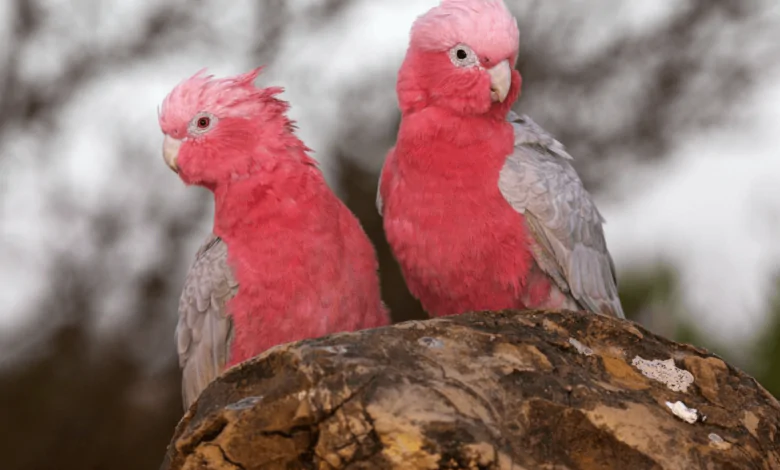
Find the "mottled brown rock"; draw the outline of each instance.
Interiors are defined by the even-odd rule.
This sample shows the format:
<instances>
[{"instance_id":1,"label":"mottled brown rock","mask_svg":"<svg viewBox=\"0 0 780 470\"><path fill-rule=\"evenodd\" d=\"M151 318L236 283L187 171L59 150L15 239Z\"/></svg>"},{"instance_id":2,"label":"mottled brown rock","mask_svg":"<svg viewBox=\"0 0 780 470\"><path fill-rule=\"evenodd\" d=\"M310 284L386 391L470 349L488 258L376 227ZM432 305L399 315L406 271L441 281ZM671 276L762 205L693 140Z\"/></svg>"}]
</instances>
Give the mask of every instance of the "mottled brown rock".
<instances>
[{"instance_id":1,"label":"mottled brown rock","mask_svg":"<svg viewBox=\"0 0 780 470\"><path fill-rule=\"evenodd\" d=\"M287 469L553 469L780 469L780 405L755 380L706 351L657 337L634 323L587 313L502 312L469 314L444 319L403 323L396 326L280 346L245 364L231 369L209 386L179 424L162 468L173 470L219 469L224 470Z\"/></svg>"}]
</instances>

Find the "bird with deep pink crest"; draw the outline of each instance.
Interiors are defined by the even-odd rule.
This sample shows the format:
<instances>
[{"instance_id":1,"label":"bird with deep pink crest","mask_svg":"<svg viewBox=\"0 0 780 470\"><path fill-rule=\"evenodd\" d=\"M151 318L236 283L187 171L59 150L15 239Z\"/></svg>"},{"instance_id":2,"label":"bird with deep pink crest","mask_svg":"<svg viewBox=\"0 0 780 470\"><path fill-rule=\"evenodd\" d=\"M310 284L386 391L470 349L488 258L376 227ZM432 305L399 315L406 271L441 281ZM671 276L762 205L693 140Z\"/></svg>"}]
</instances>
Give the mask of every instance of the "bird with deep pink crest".
<instances>
[{"instance_id":1,"label":"bird with deep pink crest","mask_svg":"<svg viewBox=\"0 0 780 470\"><path fill-rule=\"evenodd\" d=\"M377 202L389 244L411 291L431 315L440 316L476 310L497 310L513 308L555 308L582 309L623 318L614 266L604 239L603 219L578 176L563 145L526 116L519 116L510 110L521 92L521 77L515 68L519 49L518 24L502 0L445 0L418 18L412 28L408 50L398 74L397 93L402 117L396 143L386 158L379 183Z\"/></svg>"},{"instance_id":2,"label":"bird with deep pink crest","mask_svg":"<svg viewBox=\"0 0 780 470\"><path fill-rule=\"evenodd\" d=\"M295 134L295 125L286 115L288 104L278 98L282 88L259 88L255 84L260 68L234 77L218 79L200 72L176 86L164 100L158 121L164 134L163 153L165 162L186 184L203 186L213 193L215 204L213 232L199 250L187 276L179 305L179 317L175 338L182 374L183 403L186 409L212 380L228 367L253 357L274 345L333 333L388 325L389 315L381 301L376 254L357 219L330 190L308 149Z\"/></svg>"}]
</instances>

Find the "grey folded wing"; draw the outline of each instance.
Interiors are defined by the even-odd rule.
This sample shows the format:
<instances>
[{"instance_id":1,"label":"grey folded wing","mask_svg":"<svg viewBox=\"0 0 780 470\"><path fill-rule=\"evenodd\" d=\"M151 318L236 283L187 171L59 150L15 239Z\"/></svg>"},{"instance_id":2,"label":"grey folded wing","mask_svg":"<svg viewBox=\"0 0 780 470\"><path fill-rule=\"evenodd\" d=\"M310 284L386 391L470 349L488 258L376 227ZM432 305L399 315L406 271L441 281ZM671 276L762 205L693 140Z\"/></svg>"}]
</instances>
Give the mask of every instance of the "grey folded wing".
<instances>
[{"instance_id":1,"label":"grey folded wing","mask_svg":"<svg viewBox=\"0 0 780 470\"><path fill-rule=\"evenodd\" d=\"M182 395L184 407L186 410L205 387L221 373L228 360L230 345L232 338L232 322L226 311L226 304L238 292L238 284L227 261L227 245L219 238L211 234L199 250L195 260L187 275L179 304L179 316L175 337L180 366L182 370Z\"/></svg>"},{"instance_id":2,"label":"grey folded wing","mask_svg":"<svg viewBox=\"0 0 780 470\"><path fill-rule=\"evenodd\" d=\"M375 202L376 207L381 217L382 215L383 217L383 202L380 190L380 184L378 184L377 187ZM380 176L380 182L381 180L381 174Z\"/></svg>"},{"instance_id":3,"label":"grey folded wing","mask_svg":"<svg viewBox=\"0 0 780 470\"><path fill-rule=\"evenodd\" d=\"M613 261L607 249L602 225L604 220L570 162L572 158L561 144L529 118L510 112L508 117L515 130L515 150L507 159L500 173L498 189L515 210L524 215L528 227L536 243L533 247L534 258L540 268L550 276L562 292L572 297L584 309L623 318L624 314L618 295L616 275Z\"/></svg>"},{"instance_id":4,"label":"grey folded wing","mask_svg":"<svg viewBox=\"0 0 780 470\"><path fill-rule=\"evenodd\" d=\"M395 148L393 146L387 154L381 170L380 175L378 180L375 204L380 216L383 216L383 201L381 193L381 189L382 179L386 177L393 178L396 170L395 165Z\"/></svg>"}]
</instances>

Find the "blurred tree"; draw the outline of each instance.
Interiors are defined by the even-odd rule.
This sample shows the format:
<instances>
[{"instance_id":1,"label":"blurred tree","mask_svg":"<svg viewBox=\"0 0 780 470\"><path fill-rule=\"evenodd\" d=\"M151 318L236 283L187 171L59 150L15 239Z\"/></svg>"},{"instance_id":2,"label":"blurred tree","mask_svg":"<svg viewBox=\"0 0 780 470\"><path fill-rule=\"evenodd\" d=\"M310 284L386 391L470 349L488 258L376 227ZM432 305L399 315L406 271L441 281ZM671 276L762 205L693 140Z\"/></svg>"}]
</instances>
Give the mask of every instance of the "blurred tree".
<instances>
[{"instance_id":1,"label":"blurred tree","mask_svg":"<svg viewBox=\"0 0 780 470\"><path fill-rule=\"evenodd\" d=\"M150 373L137 361L128 345L116 340L95 342L88 330L89 322L77 316L66 325L61 326L45 345L43 351L20 367L4 372L0 381L0 452L3 456L3 469L15 470L88 469L136 470L142 468L156 468L170 436L181 414L178 368L171 362L163 369ZM85 306L89 299L70 297L75 305ZM134 341L143 341L146 337L137 329Z\"/></svg>"}]
</instances>

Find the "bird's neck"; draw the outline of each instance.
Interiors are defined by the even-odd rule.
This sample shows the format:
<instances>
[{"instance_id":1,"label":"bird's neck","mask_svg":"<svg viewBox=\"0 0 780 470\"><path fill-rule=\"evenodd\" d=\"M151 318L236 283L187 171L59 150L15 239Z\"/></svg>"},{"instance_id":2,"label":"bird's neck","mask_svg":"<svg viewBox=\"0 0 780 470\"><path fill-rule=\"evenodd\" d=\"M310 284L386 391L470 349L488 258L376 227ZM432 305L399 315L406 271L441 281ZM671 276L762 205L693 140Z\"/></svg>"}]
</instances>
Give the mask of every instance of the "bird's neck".
<instances>
[{"instance_id":1,"label":"bird's neck","mask_svg":"<svg viewBox=\"0 0 780 470\"><path fill-rule=\"evenodd\" d=\"M416 168L429 174L436 173L442 176L452 176L460 173L476 176L480 174L497 174L508 155L512 152L514 141L512 125L504 117L500 119L489 115L462 115L439 107L428 107L419 111L408 113L402 116L396 147L399 163L409 168Z\"/></svg>"},{"instance_id":2,"label":"bird's neck","mask_svg":"<svg viewBox=\"0 0 780 470\"><path fill-rule=\"evenodd\" d=\"M262 169L218 185L213 190L215 203L214 234L229 240L236 233L251 233L259 231L269 221L298 216L303 212L302 208L318 190L323 177L312 160L290 160L277 161L266 165Z\"/></svg>"}]
</instances>

